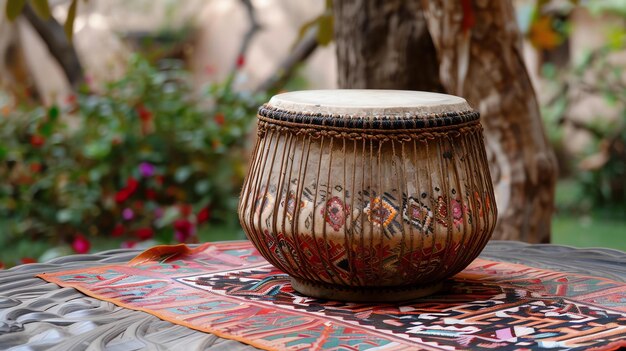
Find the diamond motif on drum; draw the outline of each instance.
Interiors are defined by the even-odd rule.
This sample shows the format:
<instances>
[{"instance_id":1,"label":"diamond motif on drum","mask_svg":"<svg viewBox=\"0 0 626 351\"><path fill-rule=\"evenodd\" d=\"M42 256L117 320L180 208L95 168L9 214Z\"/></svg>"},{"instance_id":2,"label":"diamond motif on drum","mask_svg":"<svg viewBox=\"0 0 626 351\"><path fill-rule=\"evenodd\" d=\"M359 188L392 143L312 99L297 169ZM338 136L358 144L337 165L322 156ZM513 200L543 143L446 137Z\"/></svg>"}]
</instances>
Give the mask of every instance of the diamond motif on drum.
<instances>
[{"instance_id":1,"label":"diamond motif on drum","mask_svg":"<svg viewBox=\"0 0 626 351\"><path fill-rule=\"evenodd\" d=\"M368 203L363 212L367 215L368 220L375 225L385 227L389 226L397 214L396 208L382 197L378 196Z\"/></svg>"},{"instance_id":2,"label":"diamond motif on drum","mask_svg":"<svg viewBox=\"0 0 626 351\"><path fill-rule=\"evenodd\" d=\"M326 201L326 206L322 209L321 214L324 215L326 223L328 223L335 231L339 231L344 225L346 221L347 214L349 211L349 206L343 203L343 201L339 197L335 196Z\"/></svg>"},{"instance_id":3,"label":"diamond motif on drum","mask_svg":"<svg viewBox=\"0 0 626 351\"><path fill-rule=\"evenodd\" d=\"M418 200L410 196L404 203L402 215L403 219L418 229L425 233L432 232L433 230L432 223L434 215L430 208L425 205Z\"/></svg>"}]
</instances>

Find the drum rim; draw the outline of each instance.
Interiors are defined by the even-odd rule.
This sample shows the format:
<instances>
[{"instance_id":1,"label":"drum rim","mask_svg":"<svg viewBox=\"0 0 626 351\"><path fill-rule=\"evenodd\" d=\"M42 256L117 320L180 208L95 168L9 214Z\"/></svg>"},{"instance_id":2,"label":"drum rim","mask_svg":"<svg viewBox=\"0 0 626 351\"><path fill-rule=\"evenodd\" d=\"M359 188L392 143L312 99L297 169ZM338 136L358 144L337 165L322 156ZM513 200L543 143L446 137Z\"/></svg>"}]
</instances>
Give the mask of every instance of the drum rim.
<instances>
[{"instance_id":1,"label":"drum rim","mask_svg":"<svg viewBox=\"0 0 626 351\"><path fill-rule=\"evenodd\" d=\"M259 108L257 116L259 120L270 123L286 124L294 126L298 125L311 128L319 127L324 129L328 128L333 129L382 131L397 130L419 130L464 125L470 122L479 121L480 115L477 110L454 111L439 113L425 114L421 113L396 115L385 115L374 118L370 115L351 115L315 113L291 111L264 104Z\"/></svg>"}]
</instances>

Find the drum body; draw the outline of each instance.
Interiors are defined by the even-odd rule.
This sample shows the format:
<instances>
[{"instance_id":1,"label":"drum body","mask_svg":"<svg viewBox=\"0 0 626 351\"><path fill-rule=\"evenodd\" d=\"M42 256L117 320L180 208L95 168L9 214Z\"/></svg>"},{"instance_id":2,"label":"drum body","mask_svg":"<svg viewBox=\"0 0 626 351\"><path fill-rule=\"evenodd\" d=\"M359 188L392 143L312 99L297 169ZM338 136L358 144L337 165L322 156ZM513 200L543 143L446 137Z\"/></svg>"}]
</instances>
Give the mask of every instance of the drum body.
<instances>
[{"instance_id":1,"label":"drum body","mask_svg":"<svg viewBox=\"0 0 626 351\"><path fill-rule=\"evenodd\" d=\"M258 137L240 199L239 215L244 231L262 255L275 266L290 275L294 289L306 295L323 298L353 301L395 301L412 299L433 293L441 287L441 282L465 268L484 248L494 228L497 215L478 113L472 110L464 99L448 95L407 91L330 90L295 92L277 95L259 110Z\"/></svg>"}]
</instances>

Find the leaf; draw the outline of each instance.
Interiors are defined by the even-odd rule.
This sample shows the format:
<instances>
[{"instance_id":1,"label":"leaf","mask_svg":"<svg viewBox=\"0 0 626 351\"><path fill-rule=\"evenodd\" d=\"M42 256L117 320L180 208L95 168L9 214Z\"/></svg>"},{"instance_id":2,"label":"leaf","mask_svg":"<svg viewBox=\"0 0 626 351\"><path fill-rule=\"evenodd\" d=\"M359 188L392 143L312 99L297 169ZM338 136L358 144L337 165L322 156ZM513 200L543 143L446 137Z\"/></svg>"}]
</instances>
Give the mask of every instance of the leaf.
<instances>
[{"instance_id":1,"label":"leaf","mask_svg":"<svg viewBox=\"0 0 626 351\"><path fill-rule=\"evenodd\" d=\"M73 211L69 209L62 209L57 212L56 215L57 222L62 223L66 223L73 219Z\"/></svg>"},{"instance_id":2,"label":"leaf","mask_svg":"<svg viewBox=\"0 0 626 351\"><path fill-rule=\"evenodd\" d=\"M550 50L555 48L562 43L563 39L560 34L556 32L552 26L552 21L551 17L546 16L542 16L532 23L530 29L529 34L529 38L532 44L537 48L545 50Z\"/></svg>"},{"instance_id":3,"label":"leaf","mask_svg":"<svg viewBox=\"0 0 626 351\"><path fill-rule=\"evenodd\" d=\"M74 27L74 22L76 15L77 6L78 0L72 0L72 2L69 8L65 24L64 25L64 30L67 37L70 42L72 39Z\"/></svg>"},{"instance_id":4,"label":"leaf","mask_svg":"<svg viewBox=\"0 0 626 351\"><path fill-rule=\"evenodd\" d=\"M54 128L53 124L49 122L42 124L40 128L40 133L47 138L51 136Z\"/></svg>"},{"instance_id":5,"label":"leaf","mask_svg":"<svg viewBox=\"0 0 626 351\"><path fill-rule=\"evenodd\" d=\"M171 206L166 209L163 214L162 217L155 221L155 227L160 228L162 228L171 224L178 218L180 217L180 212L177 206Z\"/></svg>"},{"instance_id":6,"label":"leaf","mask_svg":"<svg viewBox=\"0 0 626 351\"><path fill-rule=\"evenodd\" d=\"M99 140L90 143L85 146L83 153L87 158L94 159L103 159L110 153L111 149L111 143L107 142L104 140Z\"/></svg>"},{"instance_id":7,"label":"leaf","mask_svg":"<svg viewBox=\"0 0 626 351\"><path fill-rule=\"evenodd\" d=\"M317 40L319 45L324 46L328 45L333 39L333 34L334 18L332 14L324 14L318 18L318 25Z\"/></svg>"},{"instance_id":8,"label":"leaf","mask_svg":"<svg viewBox=\"0 0 626 351\"><path fill-rule=\"evenodd\" d=\"M58 119L59 113L60 112L58 106L56 105L52 105L48 110L48 116L50 120L51 121L55 121Z\"/></svg>"},{"instance_id":9,"label":"leaf","mask_svg":"<svg viewBox=\"0 0 626 351\"><path fill-rule=\"evenodd\" d=\"M302 40L304 36L309 30L311 28L316 25L319 20L321 16L313 19L305 23L300 27L294 46Z\"/></svg>"},{"instance_id":10,"label":"leaf","mask_svg":"<svg viewBox=\"0 0 626 351\"><path fill-rule=\"evenodd\" d=\"M48 2L48 0L30 0L30 2L35 11L39 17L46 20L50 18L51 17L51 13L50 8Z\"/></svg>"},{"instance_id":11,"label":"leaf","mask_svg":"<svg viewBox=\"0 0 626 351\"><path fill-rule=\"evenodd\" d=\"M16 19L19 16L23 9L25 4L25 0L8 0L6 4L6 15L9 20L12 21Z\"/></svg>"},{"instance_id":12,"label":"leaf","mask_svg":"<svg viewBox=\"0 0 626 351\"><path fill-rule=\"evenodd\" d=\"M198 182L197 182L194 187L195 192L200 195L207 194L210 189L211 183L207 180L202 180Z\"/></svg>"},{"instance_id":13,"label":"leaf","mask_svg":"<svg viewBox=\"0 0 626 351\"><path fill-rule=\"evenodd\" d=\"M193 171L191 167L187 166L183 166L183 167L178 168L175 172L174 178L177 183L182 183L186 181L192 175Z\"/></svg>"}]
</instances>

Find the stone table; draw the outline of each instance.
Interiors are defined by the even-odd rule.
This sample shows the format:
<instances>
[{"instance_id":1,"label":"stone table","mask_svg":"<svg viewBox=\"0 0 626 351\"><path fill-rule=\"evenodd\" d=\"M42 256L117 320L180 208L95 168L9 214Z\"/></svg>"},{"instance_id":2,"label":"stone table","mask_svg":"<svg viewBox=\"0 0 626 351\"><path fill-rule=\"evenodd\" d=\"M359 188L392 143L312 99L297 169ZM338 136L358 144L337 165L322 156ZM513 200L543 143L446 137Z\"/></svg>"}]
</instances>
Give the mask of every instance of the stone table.
<instances>
[{"instance_id":1,"label":"stone table","mask_svg":"<svg viewBox=\"0 0 626 351\"><path fill-rule=\"evenodd\" d=\"M121 308L111 303L88 297L72 288L63 288L35 277L35 274L127 262L141 251L131 249L117 249L94 254L65 256L43 263L21 265L8 270L0 271L0 350L56 350L63 351L93 349L124 350L152 349L157 350L184 349L191 350L257 350L255 348L236 341L228 340L167 322L147 313ZM486 259L513 262L535 267L603 277L626 283L626 253L615 250L599 248L583 249L554 245L531 245L519 242L503 241L491 241L479 257Z\"/></svg>"}]
</instances>

